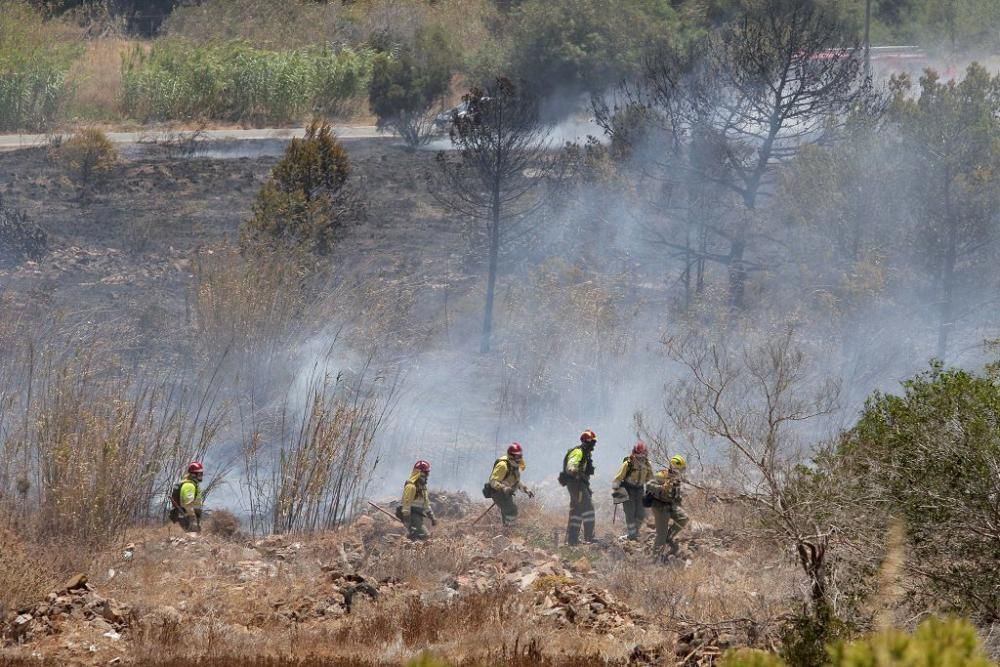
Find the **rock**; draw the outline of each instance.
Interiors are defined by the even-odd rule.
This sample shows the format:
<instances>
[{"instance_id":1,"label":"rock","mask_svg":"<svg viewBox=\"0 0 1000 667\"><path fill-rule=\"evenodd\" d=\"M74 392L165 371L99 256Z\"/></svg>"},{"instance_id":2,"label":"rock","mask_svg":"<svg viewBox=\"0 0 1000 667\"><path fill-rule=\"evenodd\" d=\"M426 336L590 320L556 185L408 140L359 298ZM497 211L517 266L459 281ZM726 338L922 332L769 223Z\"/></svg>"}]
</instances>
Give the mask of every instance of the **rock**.
<instances>
[{"instance_id":1,"label":"rock","mask_svg":"<svg viewBox=\"0 0 1000 667\"><path fill-rule=\"evenodd\" d=\"M589 560L585 556L581 556L577 561L575 561L570 565L571 569L577 572L585 574L592 571L592 566Z\"/></svg>"},{"instance_id":2,"label":"rock","mask_svg":"<svg viewBox=\"0 0 1000 667\"><path fill-rule=\"evenodd\" d=\"M91 626L103 633L110 631L114 631L114 628L107 621L102 618L96 618L91 622Z\"/></svg>"},{"instance_id":3,"label":"rock","mask_svg":"<svg viewBox=\"0 0 1000 667\"><path fill-rule=\"evenodd\" d=\"M491 542L492 549L494 554L498 554L512 545L512 541L508 537L501 535L496 535Z\"/></svg>"},{"instance_id":4,"label":"rock","mask_svg":"<svg viewBox=\"0 0 1000 667\"><path fill-rule=\"evenodd\" d=\"M531 588L538 579L540 575L537 571L532 571L522 576L517 583L518 588L523 591Z\"/></svg>"},{"instance_id":5,"label":"rock","mask_svg":"<svg viewBox=\"0 0 1000 667\"><path fill-rule=\"evenodd\" d=\"M85 588L87 584L87 575L82 573L69 577L59 590L63 591L70 592L80 589Z\"/></svg>"}]
</instances>

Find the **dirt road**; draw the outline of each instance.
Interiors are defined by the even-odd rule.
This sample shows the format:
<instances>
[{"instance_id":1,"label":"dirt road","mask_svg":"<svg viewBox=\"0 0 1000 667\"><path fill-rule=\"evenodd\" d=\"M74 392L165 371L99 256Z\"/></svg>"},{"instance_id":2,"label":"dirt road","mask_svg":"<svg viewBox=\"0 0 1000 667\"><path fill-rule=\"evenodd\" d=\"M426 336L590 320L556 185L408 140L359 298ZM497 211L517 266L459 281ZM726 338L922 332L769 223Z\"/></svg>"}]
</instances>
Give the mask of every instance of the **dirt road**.
<instances>
[{"instance_id":1,"label":"dirt road","mask_svg":"<svg viewBox=\"0 0 1000 667\"><path fill-rule=\"evenodd\" d=\"M234 129L206 130L199 133L191 131L175 131L151 129L133 132L112 132L106 133L110 140L119 144L158 143L182 140L194 137L208 141L233 140L240 141L274 139L286 139L303 136L303 128L291 129L268 129ZM59 134L11 134L0 136L0 151L9 151L46 145ZM380 135L374 126L339 126L334 128L338 136L345 139L375 138Z\"/></svg>"}]
</instances>

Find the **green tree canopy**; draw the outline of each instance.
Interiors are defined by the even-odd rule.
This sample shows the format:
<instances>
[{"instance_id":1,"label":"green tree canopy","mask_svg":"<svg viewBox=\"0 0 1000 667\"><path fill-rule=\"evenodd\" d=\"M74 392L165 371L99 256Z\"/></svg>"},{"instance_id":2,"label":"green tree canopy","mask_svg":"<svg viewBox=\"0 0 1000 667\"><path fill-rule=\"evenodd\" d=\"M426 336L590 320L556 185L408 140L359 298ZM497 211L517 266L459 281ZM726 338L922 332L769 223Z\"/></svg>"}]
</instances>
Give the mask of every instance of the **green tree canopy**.
<instances>
[{"instance_id":1,"label":"green tree canopy","mask_svg":"<svg viewBox=\"0 0 1000 667\"><path fill-rule=\"evenodd\" d=\"M376 115L379 128L395 130L410 146L417 146L425 142L430 136L430 113L434 104L447 93L455 58L447 38L439 29L418 32L414 45L403 49L396 57L381 53L375 60L369 90L369 100L372 112Z\"/></svg>"}]
</instances>

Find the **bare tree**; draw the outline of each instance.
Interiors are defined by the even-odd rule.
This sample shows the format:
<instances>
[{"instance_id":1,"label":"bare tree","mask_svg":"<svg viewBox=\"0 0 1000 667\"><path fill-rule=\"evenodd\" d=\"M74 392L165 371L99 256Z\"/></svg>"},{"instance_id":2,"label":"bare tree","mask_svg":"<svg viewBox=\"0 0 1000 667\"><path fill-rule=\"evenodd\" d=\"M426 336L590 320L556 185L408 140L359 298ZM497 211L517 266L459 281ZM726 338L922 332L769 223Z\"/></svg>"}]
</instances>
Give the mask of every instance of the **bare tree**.
<instances>
[{"instance_id":1,"label":"bare tree","mask_svg":"<svg viewBox=\"0 0 1000 667\"><path fill-rule=\"evenodd\" d=\"M491 345L494 297L501 249L523 223L545 203L542 195L546 185L559 181L561 162L553 150L548 127L539 117L537 99L508 79L501 77L485 88L474 88L464 96L465 111L453 114L450 136L456 155L440 152L437 157L440 178L434 182L433 191L438 200L453 211L485 225L489 257L489 264L481 352L489 352Z\"/></svg>"},{"instance_id":2,"label":"bare tree","mask_svg":"<svg viewBox=\"0 0 1000 667\"><path fill-rule=\"evenodd\" d=\"M761 230L759 209L763 199L773 191L778 167L796 156L803 146L827 139L866 90L856 47L831 49L840 42L841 26L813 2L765 0L754 5L740 18L707 37L686 53L664 52L648 61L639 85L623 88L624 107L643 107L647 113L635 118L662 129L667 139L660 156L650 163L660 177L665 198L687 202L684 210L703 209L706 195L705 185L713 186L715 199L731 199L730 211L720 220L702 220L693 234L691 217L654 239L685 259L687 272L695 265L700 275L706 261L724 265L728 271L731 303L743 307L746 280L750 271L768 269L767 263L752 260L751 249L766 236ZM597 103L595 112L608 135L622 131L616 121L621 110Z\"/></svg>"},{"instance_id":3,"label":"bare tree","mask_svg":"<svg viewBox=\"0 0 1000 667\"><path fill-rule=\"evenodd\" d=\"M666 400L666 412L675 426L701 444L721 443L731 464L734 478L730 495L760 511L769 533L794 547L810 588L809 598L815 606L827 604L825 558L829 532L821 530L812 522L816 515L810 499L797 496L788 484L806 458L802 436L805 425L834 411L840 388L832 381L815 380L807 373L805 356L795 343L792 329L756 345L744 344L732 349L724 342L705 341L701 334L666 340L668 355L683 367L687 376L676 384Z\"/></svg>"}]
</instances>

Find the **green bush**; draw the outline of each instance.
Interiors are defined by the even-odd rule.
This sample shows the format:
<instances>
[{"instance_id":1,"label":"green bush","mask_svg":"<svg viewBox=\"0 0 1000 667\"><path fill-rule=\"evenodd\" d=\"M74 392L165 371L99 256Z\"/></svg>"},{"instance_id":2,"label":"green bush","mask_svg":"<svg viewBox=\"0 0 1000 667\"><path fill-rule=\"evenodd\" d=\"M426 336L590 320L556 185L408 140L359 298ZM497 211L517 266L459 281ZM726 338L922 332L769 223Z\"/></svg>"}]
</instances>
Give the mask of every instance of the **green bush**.
<instances>
[{"instance_id":1,"label":"green bush","mask_svg":"<svg viewBox=\"0 0 1000 667\"><path fill-rule=\"evenodd\" d=\"M369 90L369 100L372 112L377 116L379 130L388 129L396 131L410 146L415 147L427 141L431 134L430 113L435 102L448 92L454 58L446 38L441 31L418 33L414 48L405 48L396 58L383 53L375 58Z\"/></svg>"},{"instance_id":2,"label":"green bush","mask_svg":"<svg viewBox=\"0 0 1000 667\"><path fill-rule=\"evenodd\" d=\"M122 60L122 109L126 115L142 120L176 120L203 118L245 123L283 123L318 113L329 114L338 112L345 103L364 94L370 77L374 52L367 50L313 48L279 51L257 49L240 42L211 46L199 46L179 40L165 40L148 51L138 46Z\"/></svg>"},{"instance_id":3,"label":"green bush","mask_svg":"<svg viewBox=\"0 0 1000 667\"><path fill-rule=\"evenodd\" d=\"M79 49L77 44L43 23L41 16L25 3L15 0L0 3L0 131L38 131L47 129L55 120L69 92L66 82L70 66Z\"/></svg>"},{"instance_id":4,"label":"green bush","mask_svg":"<svg viewBox=\"0 0 1000 667\"><path fill-rule=\"evenodd\" d=\"M527 0L515 10L511 59L514 74L540 88L562 87L574 90L601 92L638 70L643 56L658 44L680 36L680 20L670 4L640 0L635 2L617 3L604 0Z\"/></svg>"},{"instance_id":5,"label":"green bush","mask_svg":"<svg viewBox=\"0 0 1000 667\"><path fill-rule=\"evenodd\" d=\"M351 169L347 152L337 140L329 124L315 121L307 128L305 138L292 140L282 160L274 167L270 179L262 188L253 209L253 216L241 228L241 245L247 251L259 246L304 249L322 256L331 250L337 229L344 224L360 217L364 209L348 185Z\"/></svg>"},{"instance_id":6,"label":"green bush","mask_svg":"<svg viewBox=\"0 0 1000 667\"><path fill-rule=\"evenodd\" d=\"M1000 468L1000 383L996 378L934 364L931 369L904 383L902 395L877 394L870 398L858 424L846 435L826 467L869 509L869 519L887 511L905 522L909 571L921 585L914 587L915 600L930 609L965 615L986 622L1000 618L1000 572L996 566L1000 551L1000 539L994 530L985 530L996 518L996 500L1000 495L1000 480L995 472ZM866 530L870 523L856 529Z\"/></svg>"},{"instance_id":7,"label":"green bush","mask_svg":"<svg viewBox=\"0 0 1000 667\"><path fill-rule=\"evenodd\" d=\"M912 635L896 630L889 630L857 641L837 643L828 648L826 664L830 667L997 667L985 655L974 627L966 621L937 619L931 618L920 625ZM726 653L719 667L783 667L788 664L800 665L796 663L787 663L777 656L761 651L742 649Z\"/></svg>"}]
</instances>

